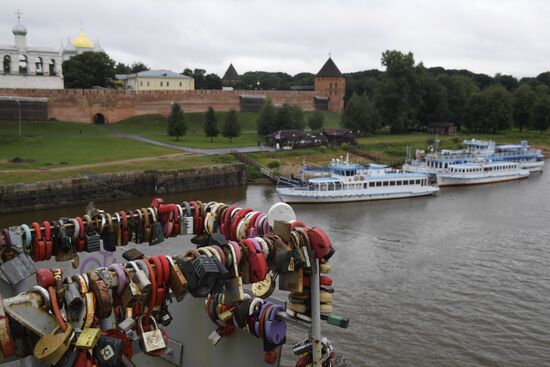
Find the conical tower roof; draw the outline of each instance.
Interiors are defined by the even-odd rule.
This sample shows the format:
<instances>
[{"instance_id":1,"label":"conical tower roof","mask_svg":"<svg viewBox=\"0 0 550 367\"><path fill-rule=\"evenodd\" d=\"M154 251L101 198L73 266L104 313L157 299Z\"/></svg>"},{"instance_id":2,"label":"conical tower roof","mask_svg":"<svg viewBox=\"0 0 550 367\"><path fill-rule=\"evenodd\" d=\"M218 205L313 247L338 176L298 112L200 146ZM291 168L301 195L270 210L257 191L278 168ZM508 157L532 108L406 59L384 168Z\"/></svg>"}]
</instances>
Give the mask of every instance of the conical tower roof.
<instances>
[{"instance_id":1,"label":"conical tower roof","mask_svg":"<svg viewBox=\"0 0 550 367\"><path fill-rule=\"evenodd\" d=\"M316 76L319 77L342 77L342 74L330 56L323 66L317 74Z\"/></svg>"},{"instance_id":2,"label":"conical tower roof","mask_svg":"<svg viewBox=\"0 0 550 367\"><path fill-rule=\"evenodd\" d=\"M224 81L232 81L239 80L240 78L236 70L232 64L232 62L229 66L222 79Z\"/></svg>"}]
</instances>

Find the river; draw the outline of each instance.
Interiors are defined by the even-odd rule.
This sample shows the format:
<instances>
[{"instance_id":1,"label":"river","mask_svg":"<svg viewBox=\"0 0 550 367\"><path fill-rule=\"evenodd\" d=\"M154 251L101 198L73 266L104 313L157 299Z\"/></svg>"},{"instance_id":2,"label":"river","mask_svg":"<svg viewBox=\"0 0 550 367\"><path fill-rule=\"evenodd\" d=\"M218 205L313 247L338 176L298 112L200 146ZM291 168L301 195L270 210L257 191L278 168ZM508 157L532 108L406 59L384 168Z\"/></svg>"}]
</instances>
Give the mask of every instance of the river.
<instances>
[{"instance_id":1,"label":"river","mask_svg":"<svg viewBox=\"0 0 550 367\"><path fill-rule=\"evenodd\" d=\"M325 228L338 252L331 260L333 267L335 313L351 318L350 329L344 330L325 324L322 333L330 338L338 353L346 357L349 366L548 366L550 362L550 174L546 172L521 181L465 188L444 188L436 197L360 203L295 206L297 217L308 224ZM265 210L279 200L272 186L249 186L238 188L165 196L165 201L191 199L237 201L243 205ZM0 227L40 219L79 214L83 208L77 207L26 213L0 217ZM101 207L107 210L139 207L150 201L149 197L114 203L101 203ZM290 327L289 345L305 335ZM290 352L287 346L284 361L290 365Z\"/></svg>"}]
</instances>

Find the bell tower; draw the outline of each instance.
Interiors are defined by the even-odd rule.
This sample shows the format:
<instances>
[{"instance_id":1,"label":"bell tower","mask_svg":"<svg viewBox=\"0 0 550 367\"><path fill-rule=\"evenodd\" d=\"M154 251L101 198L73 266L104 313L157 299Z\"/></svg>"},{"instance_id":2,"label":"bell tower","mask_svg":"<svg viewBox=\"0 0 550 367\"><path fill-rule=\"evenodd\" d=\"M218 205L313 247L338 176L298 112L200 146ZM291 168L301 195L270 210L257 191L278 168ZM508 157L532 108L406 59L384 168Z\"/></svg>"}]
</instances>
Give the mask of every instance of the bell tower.
<instances>
[{"instance_id":1,"label":"bell tower","mask_svg":"<svg viewBox=\"0 0 550 367\"><path fill-rule=\"evenodd\" d=\"M27 47L26 40L27 31L23 24L21 24L21 16L22 14L18 9L16 13L18 20L18 24L14 27L12 31L14 35L15 39L15 44L17 48L21 51L25 51Z\"/></svg>"},{"instance_id":2,"label":"bell tower","mask_svg":"<svg viewBox=\"0 0 550 367\"><path fill-rule=\"evenodd\" d=\"M315 92L322 96L328 97L328 111L333 112L342 112L344 105L345 83L345 79L344 77L332 59L329 53L329 57L328 59L320 70L316 75L314 79L314 88Z\"/></svg>"}]
</instances>

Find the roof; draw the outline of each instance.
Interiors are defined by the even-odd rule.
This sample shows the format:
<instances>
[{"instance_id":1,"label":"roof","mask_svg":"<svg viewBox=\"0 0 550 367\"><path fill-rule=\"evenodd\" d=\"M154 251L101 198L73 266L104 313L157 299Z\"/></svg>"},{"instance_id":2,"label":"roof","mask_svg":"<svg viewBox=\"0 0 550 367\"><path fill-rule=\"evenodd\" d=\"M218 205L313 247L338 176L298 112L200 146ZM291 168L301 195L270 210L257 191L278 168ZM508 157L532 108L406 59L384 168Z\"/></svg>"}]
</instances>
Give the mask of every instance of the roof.
<instances>
[{"instance_id":1,"label":"roof","mask_svg":"<svg viewBox=\"0 0 550 367\"><path fill-rule=\"evenodd\" d=\"M287 138L294 137L308 137L308 135L303 132L299 130L279 130L275 132L267 135L265 136L267 137L271 137L277 139Z\"/></svg>"},{"instance_id":2,"label":"roof","mask_svg":"<svg viewBox=\"0 0 550 367\"><path fill-rule=\"evenodd\" d=\"M172 71L163 69L158 69L160 70L153 70L143 71L133 74L128 75L128 78L132 77L149 78L160 78L185 79L192 79L194 78L188 76L176 73Z\"/></svg>"},{"instance_id":3,"label":"roof","mask_svg":"<svg viewBox=\"0 0 550 367\"><path fill-rule=\"evenodd\" d=\"M321 131L322 134L326 136L336 137L349 136L354 136L353 132L351 130L347 129L327 128Z\"/></svg>"},{"instance_id":4,"label":"roof","mask_svg":"<svg viewBox=\"0 0 550 367\"><path fill-rule=\"evenodd\" d=\"M342 74L330 56L329 58L317 74L316 76L319 77L342 77Z\"/></svg>"},{"instance_id":5,"label":"roof","mask_svg":"<svg viewBox=\"0 0 550 367\"><path fill-rule=\"evenodd\" d=\"M239 80L240 78L236 70L232 64L230 64L222 79L224 81L230 81Z\"/></svg>"}]
</instances>

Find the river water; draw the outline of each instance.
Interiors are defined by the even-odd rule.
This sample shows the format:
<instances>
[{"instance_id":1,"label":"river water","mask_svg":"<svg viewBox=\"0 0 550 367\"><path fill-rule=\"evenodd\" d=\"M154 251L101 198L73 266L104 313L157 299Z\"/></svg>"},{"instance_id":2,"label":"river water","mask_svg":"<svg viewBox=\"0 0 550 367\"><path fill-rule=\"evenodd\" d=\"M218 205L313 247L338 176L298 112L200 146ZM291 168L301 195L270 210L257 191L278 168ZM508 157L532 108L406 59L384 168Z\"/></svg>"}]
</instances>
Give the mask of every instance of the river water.
<instances>
[{"instance_id":1,"label":"river water","mask_svg":"<svg viewBox=\"0 0 550 367\"><path fill-rule=\"evenodd\" d=\"M330 338L338 353L345 355L349 366L549 366L550 360L550 173L546 172L521 181L465 188L444 188L436 197L359 203L318 205L295 205L296 216L310 225L322 227L329 235L337 251L331 262L335 289L334 302L335 313L351 318L350 329L344 330L324 324L322 333ZM166 196L165 201L191 199L237 202L256 209L266 210L279 199L272 186L250 186L246 188L234 188ZM0 227L40 219L79 214L83 211L81 206L0 217ZM138 207L149 203L150 197L114 203L103 203L99 206L107 210ZM305 336L303 332L291 327L288 342L292 343ZM287 347L283 363L290 366L291 354Z\"/></svg>"}]
</instances>

